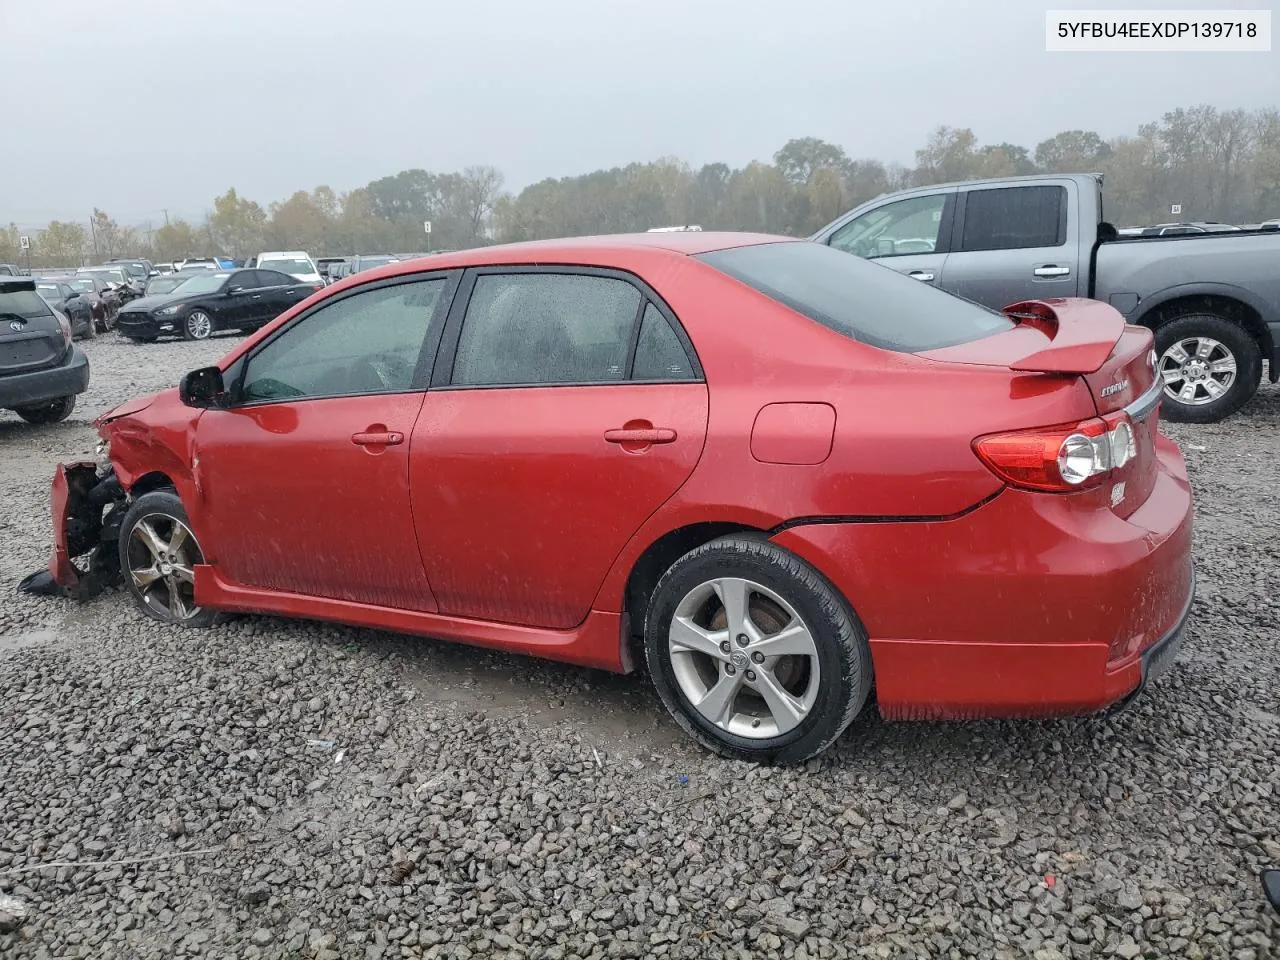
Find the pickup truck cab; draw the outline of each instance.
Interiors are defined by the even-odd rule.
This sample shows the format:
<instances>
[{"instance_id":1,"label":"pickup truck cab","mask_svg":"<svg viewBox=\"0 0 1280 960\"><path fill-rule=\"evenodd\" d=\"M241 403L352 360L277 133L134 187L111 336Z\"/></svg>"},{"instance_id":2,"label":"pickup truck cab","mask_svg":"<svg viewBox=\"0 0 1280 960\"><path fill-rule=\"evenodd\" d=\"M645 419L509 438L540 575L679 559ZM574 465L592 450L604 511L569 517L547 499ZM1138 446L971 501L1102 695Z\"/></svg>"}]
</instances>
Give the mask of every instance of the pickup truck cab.
<instances>
[{"instance_id":1,"label":"pickup truck cab","mask_svg":"<svg viewBox=\"0 0 1280 960\"><path fill-rule=\"evenodd\" d=\"M935 185L881 196L862 205L820 230L810 239L880 263L917 280L996 309L1024 300L1087 296L1111 304L1132 324L1149 327L1154 333L1160 375L1165 385L1163 416L1170 420L1213 423L1230 415L1253 396L1261 382L1263 360L1269 360L1269 380L1280 381L1280 234L1273 231L1233 231L1125 237L1103 219L1102 178L1097 175L1038 176Z\"/></svg>"}]
</instances>

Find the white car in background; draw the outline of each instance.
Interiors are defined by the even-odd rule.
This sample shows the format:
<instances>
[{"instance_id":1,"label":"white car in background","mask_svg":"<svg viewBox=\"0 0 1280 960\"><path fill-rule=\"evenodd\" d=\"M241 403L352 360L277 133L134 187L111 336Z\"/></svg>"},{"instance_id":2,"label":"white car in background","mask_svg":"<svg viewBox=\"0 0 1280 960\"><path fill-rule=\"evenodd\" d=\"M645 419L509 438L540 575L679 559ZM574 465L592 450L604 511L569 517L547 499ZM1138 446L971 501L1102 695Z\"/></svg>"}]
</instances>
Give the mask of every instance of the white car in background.
<instances>
[{"instance_id":1,"label":"white car in background","mask_svg":"<svg viewBox=\"0 0 1280 960\"><path fill-rule=\"evenodd\" d=\"M252 264L260 269L275 270L292 276L301 282L321 285L325 283L313 259L304 251L276 251L259 253Z\"/></svg>"}]
</instances>

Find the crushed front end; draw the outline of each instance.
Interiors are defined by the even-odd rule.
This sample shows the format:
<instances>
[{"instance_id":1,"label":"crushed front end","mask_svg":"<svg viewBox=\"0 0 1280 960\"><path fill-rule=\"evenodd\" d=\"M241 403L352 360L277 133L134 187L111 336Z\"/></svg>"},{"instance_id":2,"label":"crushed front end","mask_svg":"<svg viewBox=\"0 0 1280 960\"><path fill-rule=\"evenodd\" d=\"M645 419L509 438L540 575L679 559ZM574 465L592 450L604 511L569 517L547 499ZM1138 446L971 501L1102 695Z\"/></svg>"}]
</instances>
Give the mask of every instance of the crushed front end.
<instances>
[{"instance_id":1,"label":"crushed front end","mask_svg":"<svg viewBox=\"0 0 1280 960\"><path fill-rule=\"evenodd\" d=\"M24 578L18 588L21 593L65 596L85 601L122 582L118 546L119 529L126 507L126 495L109 460L109 448L105 439L99 446L99 462L81 461L58 465L51 486L51 510L55 545L48 566Z\"/></svg>"}]
</instances>

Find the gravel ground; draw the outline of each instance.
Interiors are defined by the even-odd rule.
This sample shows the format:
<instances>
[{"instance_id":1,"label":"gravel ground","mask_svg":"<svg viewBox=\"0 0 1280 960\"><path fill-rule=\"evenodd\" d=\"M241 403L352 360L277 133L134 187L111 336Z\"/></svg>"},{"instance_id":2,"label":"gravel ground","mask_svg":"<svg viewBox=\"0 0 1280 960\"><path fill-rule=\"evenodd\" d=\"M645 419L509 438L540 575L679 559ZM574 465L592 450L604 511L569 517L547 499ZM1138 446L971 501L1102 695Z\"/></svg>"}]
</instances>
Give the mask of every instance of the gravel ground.
<instances>
[{"instance_id":1,"label":"gravel ground","mask_svg":"<svg viewBox=\"0 0 1280 960\"><path fill-rule=\"evenodd\" d=\"M143 619L119 593L83 605L14 595L16 580L44 563L49 545L47 483L55 462L92 451L91 415L219 357L233 341L132 345L109 336L88 344L94 383L70 423L38 430L0 413L0 905L0 957L838 957L1280 957L1280 925L1264 911L1256 871L1280 860L1280 482L1280 390L1271 387L1224 425L1167 428L1185 447L1198 497L1196 549L1201 581L1189 643L1176 668L1123 716L1042 723L886 724L866 714L828 755L799 769L773 770L711 758L684 740L643 681L367 631L249 617L209 631L175 631Z\"/></svg>"}]
</instances>

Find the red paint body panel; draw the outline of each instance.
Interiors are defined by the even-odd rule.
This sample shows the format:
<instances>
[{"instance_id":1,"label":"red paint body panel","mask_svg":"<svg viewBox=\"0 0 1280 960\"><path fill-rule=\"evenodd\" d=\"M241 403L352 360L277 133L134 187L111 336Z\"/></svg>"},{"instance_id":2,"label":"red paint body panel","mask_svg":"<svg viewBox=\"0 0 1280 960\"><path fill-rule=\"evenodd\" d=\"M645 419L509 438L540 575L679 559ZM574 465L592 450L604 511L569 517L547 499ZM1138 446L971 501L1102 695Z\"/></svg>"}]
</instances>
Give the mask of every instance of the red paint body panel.
<instances>
[{"instance_id":1,"label":"red paint body panel","mask_svg":"<svg viewBox=\"0 0 1280 960\"><path fill-rule=\"evenodd\" d=\"M758 412L751 434L751 450L753 458L763 463L802 465L820 464L827 459L831 452L836 421L835 409L827 403L790 403L769 403Z\"/></svg>"},{"instance_id":2,"label":"red paint body panel","mask_svg":"<svg viewBox=\"0 0 1280 960\"><path fill-rule=\"evenodd\" d=\"M69 506L72 495L68 472L82 469L93 470L95 465L87 461L57 465L51 487L51 515L54 521L54 548L48 567L55 581L60 587L71 589L79 582L80 574L73 564L69 553L66 523L70 513Z\"/></svg>"},{"instance_id":3,"label":"red paint body panel","mask_svg":"<svg viewBox=\"0 0 1280 960\"><path fill-rule=\"evenodd\" d=\"M423 405L423 393L307 400L204 412L194 438L199 455L200 513L213 557L228 580L242 585L424 612L437 609L419 553L410 503L409 445L362 446L351 439L362 432L396 431L408 437Z\"/></svg>"},{"instance_id":4,"label":"red paint body panel","mask_svg":"<svg viewBox=\"0 0 1280 960\"><path fill-rule=\"evenodd\" d=\"M1099 708L1133 689L1140 678L1137 656L1174 628L1190 597L1191 502L1185 467L1176 446L1161 437L1158 476L1150 499L1125 520L1103 506L1082 509L1072 498L1009 490L964 517L936 523L822 524L787 529L773 540L803 557L826 574L857 611L870 637L880 708L889 716L969 717L982 715L1037 716Z\"/></svg>"},{"instance_id":5,"label":"red paint body panel","mask_svg":"<svg viewBox=\"0 0 1280 960\"><path fill-rule=\"evenodd\" d=\"M844 594L869 631L881 708L890 716L1040 715L1091 709L1119 699L1140 681L1140 654L1168 629L1188 600L1191 510L1185 471L1177 447L1157 434L1154 415L1137 431L1139 455L1122 477L1127 494L1115 505L1113 483L1072 494L1031 493L1006 487L973 453L973 438L998 432L1076 423L1131 402L1153 379L1142 363L1151 334L1126 328L1109 306L1052 302L1053 316L956 347L916 355L879 350L825 328L688 255L747 243L799 241L706 232L543 242L440 255L361 273L317 293L235 347L221 364L224 369L299 313L328 297L389 277L478 265L588 265L628 271L645 281L669 306L694 346L706 383L429 390L413 394L285 402L235 410L186 408L173 390L121 406L99 422L126 490L152 472L169 476L186 506L208 564L197 569L196 601L213 608L319 618L497 647L607 669L625 669L626 584L643 552L670 532L693 524L726 523L767 531L786 526L774 541L804 557ZM399 444L352 444L352 435L401 433ZM629 439L609 433L620 429L652 431Z\"/></svg>"},{"instance_id":6,"label":"red paint body panel","mask_svg":"<svg viewBox=\"0 0 1280 960\"><path fill-rule=\"evenodd\" d=\"M443 614L559 629L581 624L614 560L641 524L677 491L693 471L702 452L707 418L707 386L699 383L661 385L618 385L444 390L429 393L410 446L414 517L429 577ZM605 433L637 421L676 433L673 442L636 445L607 442Z\"/></svg>"}]
</instances>

